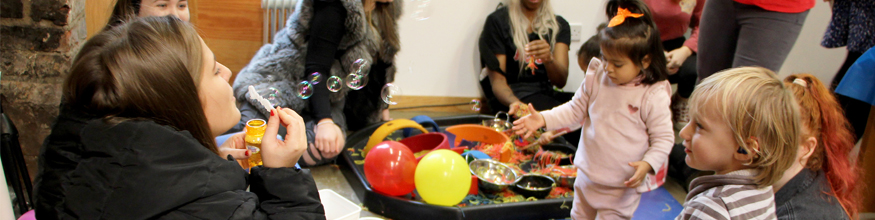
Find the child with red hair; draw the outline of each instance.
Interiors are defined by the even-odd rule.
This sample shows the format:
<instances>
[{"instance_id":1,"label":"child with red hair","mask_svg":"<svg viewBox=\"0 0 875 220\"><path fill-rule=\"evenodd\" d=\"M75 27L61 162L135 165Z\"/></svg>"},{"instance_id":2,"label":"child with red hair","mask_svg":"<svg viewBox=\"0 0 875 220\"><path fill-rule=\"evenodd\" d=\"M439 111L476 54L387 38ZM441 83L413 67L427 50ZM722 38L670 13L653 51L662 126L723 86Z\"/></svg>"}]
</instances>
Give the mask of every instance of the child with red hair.
<instances>
[{"instance_id":1,"label":"child with red hair","mask_svg":"<svg viewBox=\"0 0 875 220\"><path fill-rule=\"evenodd\" d=\"M832 93L814 76L807 74L795 74L785 78L784 83L794 94L799 105L802 127L802 134L796 157L791 166L780 180L774 184L776 209L778 218L801 219L855 219L859 210L860 200L858 182L860 168L849 160L849 154L854 146L853 134L847 129L849 124L843 115L843 111Z\"/></svg>"}]
</instances>

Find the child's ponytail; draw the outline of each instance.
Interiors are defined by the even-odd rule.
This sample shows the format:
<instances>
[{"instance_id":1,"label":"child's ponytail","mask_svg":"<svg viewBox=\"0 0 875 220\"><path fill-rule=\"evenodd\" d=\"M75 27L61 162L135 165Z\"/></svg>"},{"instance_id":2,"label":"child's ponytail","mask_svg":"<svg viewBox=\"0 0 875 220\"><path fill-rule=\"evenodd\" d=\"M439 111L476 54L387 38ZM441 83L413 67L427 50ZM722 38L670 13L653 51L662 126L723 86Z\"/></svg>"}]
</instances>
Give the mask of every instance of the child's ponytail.
<instances>
[{"instance_id":1,"label":"child's ponytail","mask_svg":"<svg viewBox=\"0 0 875 220\"><path fill-rule=\"evenodd\" d=\"M853 134L849 129L849 124L844 116L843 111L832 93L824 86L822 82L812 75L808 74L796 74L786 77L784 82L793 92L799 104L802 123L808 128L807 133L803 137L808 137L812 136L818 139L818 145L814 152L807 162L806 167L815 171L823 169L831 188L849 216L853 219L858 212L861 200L859 192L858 181L860 168L850 161L849 154L854 146Z\"/></svg>"}]
</instances>

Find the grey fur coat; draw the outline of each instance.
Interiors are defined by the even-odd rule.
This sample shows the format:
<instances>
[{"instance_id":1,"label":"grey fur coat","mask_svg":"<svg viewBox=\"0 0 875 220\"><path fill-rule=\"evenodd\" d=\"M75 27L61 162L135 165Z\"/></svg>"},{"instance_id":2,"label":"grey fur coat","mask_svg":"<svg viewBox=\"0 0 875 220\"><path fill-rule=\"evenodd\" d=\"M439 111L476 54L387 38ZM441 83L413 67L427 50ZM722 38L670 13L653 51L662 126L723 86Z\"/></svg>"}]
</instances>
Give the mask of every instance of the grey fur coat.
<instances>
[{"instance_id":1,"label":"grey fur coat","mask_svg":"<svg viewBox=\"0 0 875 220\"><path fill-rule=\"evenodd\" d=\"M296 6L294 13L287 19L285 28L276 33L274 44L266 44L257 52L248 65L241 69L233 85L234 93L239 105L246 105L261 106L248 98L247 90L249 85L253 85L259 94L267 98L273 97L274 105L290 108L303 115L310 114L309 101L297 96L298 83L304 80L309 80L309 73L305 73L305 60L307 51L309 27L313 14L313 5L315 0L299 0ZM345 80L354 61L358 59L364 59L370 64L375 64L374 58L379 56L383 61L391 64L398 49L381 41L380 35L377 30L368 25L361 0L340 0L347 12L345 23L346 32L338 46L339 58L334 61L329 74L322 73L323 81L315 86L325 86L325 80L334 75ZM341 90L330 94L331 111L332 119L345 130L345 121L343 117L343 108L346 95L349 91L349 87L343 86ZM386 71L387 82L392 82L394 78L394 66L390 66ZM391 4L396 4L395 19L400 16L401 0L396 0ZM256 107L261 114L259 118L265 118L269 113L262 108ZM249 120L244 113L243 120ZM383 86L369 84L366 86Z\"/></svg>"}]
</instances>

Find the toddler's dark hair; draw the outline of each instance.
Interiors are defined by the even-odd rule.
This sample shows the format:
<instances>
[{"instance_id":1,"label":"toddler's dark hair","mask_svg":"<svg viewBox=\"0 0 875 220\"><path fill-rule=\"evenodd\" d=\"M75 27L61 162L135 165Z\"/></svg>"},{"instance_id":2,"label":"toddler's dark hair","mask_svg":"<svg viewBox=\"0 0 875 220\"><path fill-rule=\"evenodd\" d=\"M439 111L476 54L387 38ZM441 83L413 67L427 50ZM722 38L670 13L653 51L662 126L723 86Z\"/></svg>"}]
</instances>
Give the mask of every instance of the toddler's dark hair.
<instances>
[{"instance_id":1,"label":"toddler's dark hair","mask_svg":"<svg viewBox=\"0 0 875 220\"><path fill-rule=\"evenodd\" d=\"M599 43L602 48L610 48L610 52L626 55L640 67L645 56L649 55L650 63L649 67L644 71L644 78L641 83L648 84L652 84L667 79L668 73L666 67L667 61L664 55L664 51L660 35L652 18L652 15L645 3L639 0L609 0L605 11L609 20L617 14L617 8L623 8L628 10L633 13L639 13L644 15L638 18L627 17L623 23L613 27L608 27L599 32Z\"/></svg>"}]
</instances>

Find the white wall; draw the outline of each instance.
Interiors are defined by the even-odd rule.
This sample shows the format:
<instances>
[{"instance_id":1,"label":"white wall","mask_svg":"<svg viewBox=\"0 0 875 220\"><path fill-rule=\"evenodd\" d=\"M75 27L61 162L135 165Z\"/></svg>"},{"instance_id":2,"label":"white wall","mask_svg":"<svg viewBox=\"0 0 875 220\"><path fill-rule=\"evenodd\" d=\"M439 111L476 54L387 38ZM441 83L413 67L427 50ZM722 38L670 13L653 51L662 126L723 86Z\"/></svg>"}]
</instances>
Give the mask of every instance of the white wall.
<instances>
[{"instance_id":1,"label":"white wall","mask_svg":"<svg viewBox=\"0 0 875 220\"><path fill-rule=\"evenodd\" d=\"M413 17L418 0L406 0L404 15L399 22L402 49L397 59L398 72L395 84L402 88L403 95L469 97L477 97L481 94L478 79L480 65L477 42L486 17L493 11L500 0L430 0L429 8L431 17L420 21ZM824 81L829 82L844 60L846 52L844 49L826 49L818 45L828 24L831 14L828 4L818 1L817 5L811 10L798 40L780 73L784 76L791 73L806 72L814 74ZM605 20L603 0L551 0L556 13L562 16L570 23L579 23L583 25L582 39L584 40L595 33L596 26ZM581 41L571 41L569 57L569 80L564 90L574 92L583 79L583 73L577 65L575 53L582 43Z\"/></svg>"},{"instance_id":2,"label":"white wall","mask_svg":"<svg viewBox=\"0 0 875 220\"><path fill-rule=\"evenodd\" d=\"M814 8L810 10L802 30L794 46L779 73L782 78L790 74L799 73L809 73L816 76L828 85L843 63L847 55L847 51L844 47L840 48L830 49L820 46L820 43L829 24L831 16L831 12L829 4L818 0Z\"/></svg>"}]
</instances>

